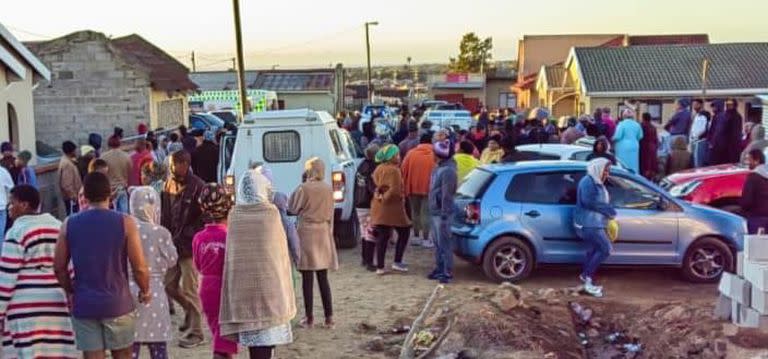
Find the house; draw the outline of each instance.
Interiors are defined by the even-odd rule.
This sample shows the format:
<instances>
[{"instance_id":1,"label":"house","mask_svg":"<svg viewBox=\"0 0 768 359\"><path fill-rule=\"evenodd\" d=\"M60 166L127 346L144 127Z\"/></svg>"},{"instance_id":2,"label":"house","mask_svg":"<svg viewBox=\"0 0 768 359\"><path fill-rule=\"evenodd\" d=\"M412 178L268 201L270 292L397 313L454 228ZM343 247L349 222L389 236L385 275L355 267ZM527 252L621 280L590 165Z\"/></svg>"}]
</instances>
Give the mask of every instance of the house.
<instances>
[{"instance_id":1,"label":"house","mask_svg":"<svg viewBox=\"0 0 768 359\"><path fill-rule=\"evenodd\" d=\"M50 71L41 61L20 42L0 23L0 140L12 142L17 150L27 150L36 154L35 118L33 96L33 92L40 82L50 80Z\"/></svg>"},{"instance_id":2,"label":"house","mask_svg":"<svg viewBox=\"0 0 768 359\"><path fill-rule=\"evenodd\" d=\"M486 78L484 74L450 73L439 75L430 75L428 78L429 95L436 100L442 100L453 103L459 103L463 104L465 108L472 112L479 112L481 105L481 101L485 100L486 96Z\"/></svg>"},{"instance_id":3,"label":"house","mask_svg":"<svg viewBox=\"0 0 768 359\"><path fill-rule=\"evenodd\" d=\"M246 88L251 89L257 89L273 91L277 93L278 99L278 108L283 109L294 109L309 108L334 114L344 108L344 70L340 63L334 68L317 69L246 71L245 76ZM190 74L192 81L196 83L202 91L238 90L237 73L230 71L210 71L208 72L197 72Z\"/></svg>"},{"instance_id":4,"label":"house","mask_svg":"<svg viewBox=\"0 0 768 359\"><path fill-rule=\"evenodd\" d=\"M675 100L681 97L721 98L732 97L740 101L739 111L747 118L762 118L762 104L757 95L768 95L768 43L725 43L713 44L638 46L612 48L600 47L575 47L564 64L565 92L561 97L570 98L569 103L573 104L573 113L590 113L597 108L608 107L616 112L629 101L638 103L640 112L649 112L656 121L665 121L674 114Z\"/></svg>"},{"instance_id":5,"label":"house","mask_svg":"<svg viewBox=\"0 0 768 359\"><path fill-rule=\"evenodd\" d=\"M126 136L136 134L138 124L145 123L152 128L177 126L186 123L188 111L187 94L197 89L197 85L190 81L187 67L137 34L113 39L95 31L80 31L49 41L29 43L30 48L52 71L51 82L46 86L39 87L34 93L37 140L58 148L63 141L68 140L84 143L91 132L105 136L111 134L115 126L124 128Z\"/></svg>"},{"instance_id":6,"label":"house","mask_svg":"<svg viewBox=\"0 0 768 359\"><path fill-rule=\"evenodd\" d=\"M517 97L513 90L517 77L515 71L509 68L496 68L486 74L486 96L484 102L485 106L489 109L512 108L517 108Z\"/></svg>"},{"instance_id":7,"label":"house","mask_svg":"<svg viewBox=\"0 0 768 359\"><path fill-rule=\"evenodd\" d=\"M616 39L625 36L620 34L579 34L575 35L526 35L518 42L518 65L517 82L513 89L517 96L518 106L528 108L539 106L538 100L539 96L536 92L536 86L537 78L542 66L556 64L565 60L571 48L577 46L581 47L594 46L599 46Z\"/></svg>"},{"instance_id":8,"label":"house","mask_svg":"<svg viewBox=\"0 0 768 359\"><path fill-rule=\"evenodd\" d=\"M561 62L556 64L542 66L538 74L535 89L538 99L538 105L549 109L552 116L559 117L569 115L573 115L575 106L574 101L574 96L570 95L573 90L564 82L565 78L564 64Z\"/></svg>"}]
</instances>

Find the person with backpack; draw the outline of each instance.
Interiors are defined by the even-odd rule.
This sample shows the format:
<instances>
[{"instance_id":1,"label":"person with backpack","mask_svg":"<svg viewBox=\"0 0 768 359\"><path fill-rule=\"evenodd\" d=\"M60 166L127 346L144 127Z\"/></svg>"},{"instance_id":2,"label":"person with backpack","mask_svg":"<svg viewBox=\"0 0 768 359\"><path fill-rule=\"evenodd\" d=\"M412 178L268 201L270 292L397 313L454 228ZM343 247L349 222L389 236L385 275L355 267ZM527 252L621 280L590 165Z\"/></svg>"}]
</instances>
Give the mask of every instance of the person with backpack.
<instances>
[{"instance_id":1,"label":"person with backpack","mask_svg":"<svg viewBox=\"0 0 768 359\"><path fill-rule=\"evenodd\" d=\"M365 149L365 158L358 167L356 175L354 199L355 199L355 206L360 226L360 231L362 238L362 265L368 270L374 272L376 268L373 261L376 244L376 238L370 224L370 208L376 187L372 179L372 175L377 166L375 159L376 154L379 150L378 145L372 144Z\"/></svg>"}]
</instances>

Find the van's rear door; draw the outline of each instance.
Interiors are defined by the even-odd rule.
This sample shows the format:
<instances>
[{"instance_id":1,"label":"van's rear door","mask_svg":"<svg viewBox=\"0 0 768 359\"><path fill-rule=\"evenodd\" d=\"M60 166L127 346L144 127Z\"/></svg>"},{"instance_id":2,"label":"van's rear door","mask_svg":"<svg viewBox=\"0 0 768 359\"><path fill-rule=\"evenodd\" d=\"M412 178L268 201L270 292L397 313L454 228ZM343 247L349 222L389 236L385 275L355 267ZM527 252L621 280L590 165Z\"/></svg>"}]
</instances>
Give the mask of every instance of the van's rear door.
<instances>
[{"instance_id":1,"label":"van's rear door","mask_svg":"<svg viewBox=\"0 0 768 359\"><path fill-rule=\"evenodd\" d=\"M234 134L229 133L222 136L221 141L219 148L218 183L225 183L225 178L228 170L232 161L232 156L234 151L236 138Z\"/></svg>"}]
</instances>

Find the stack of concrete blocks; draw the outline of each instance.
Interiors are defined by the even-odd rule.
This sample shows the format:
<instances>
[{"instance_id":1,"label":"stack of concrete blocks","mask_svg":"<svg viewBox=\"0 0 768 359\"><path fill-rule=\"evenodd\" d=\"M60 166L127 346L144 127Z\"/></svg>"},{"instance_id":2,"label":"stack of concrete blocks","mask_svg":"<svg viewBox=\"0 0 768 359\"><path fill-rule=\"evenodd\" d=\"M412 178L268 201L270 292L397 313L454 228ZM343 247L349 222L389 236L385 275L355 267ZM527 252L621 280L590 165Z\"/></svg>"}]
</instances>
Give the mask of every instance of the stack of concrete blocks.
<instances>
[{"instance_id":1,"label":"stack of concrete blocks","mask_svg":"<svg viewBox=\"0 0 768 359\"><path fill-rule=\"evenodd\" d=\"M768 333L768 236L748 236L745 238L744 251L737 254L737 273L724 273L719 284L720 297L715 309L715 315L719 318L726 320L730 319L736 325L746 328L755 328Z\"/></svg>"}]
</instances>

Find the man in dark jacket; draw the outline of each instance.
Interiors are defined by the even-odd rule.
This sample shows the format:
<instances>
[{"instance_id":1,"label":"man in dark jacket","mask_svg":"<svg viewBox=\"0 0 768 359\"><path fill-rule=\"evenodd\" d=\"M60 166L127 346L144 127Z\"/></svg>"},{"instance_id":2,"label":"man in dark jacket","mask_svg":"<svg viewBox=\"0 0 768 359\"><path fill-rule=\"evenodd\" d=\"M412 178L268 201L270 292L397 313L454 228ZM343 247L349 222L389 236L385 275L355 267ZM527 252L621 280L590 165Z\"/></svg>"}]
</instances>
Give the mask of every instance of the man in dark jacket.
<instances>
[{"instance_id":1,"label":"man in dark jacket","mask_svg":"<svg viewBox=\"0 0 768 359\"><path fill-rule=\"evenodd\" d=\"M748 156L748 164L752 172L748 175L743 188L740 204L744 217L747 218L749 234L756 234L759 228L764 228L768 229L768 168L765 164L765 158L764 153L760 150L752 150Z\"/></svg>"},{"instance_id":2,"label":"man in dark jacket","mask_svg":"<svg viewBox=\"0 0 768 359\"><path fill-rule=\"evenodd\" d=\"M687 142L693 118L689 108L690 101L686 99L679 99L677 102L677 111L675 114L664 127L670 134L673 144L675 137L684 137Z\"/></svg>"},{"instance_id":3,"label":"man in dark jacket","mask_svg":"<svg viewBox=\"0 0 768 359\"><path fill-rule=\"evenodd\" d=\"M204 131L196 130L195 134L195 138L197 142L197 146L192 156L192 168L195 175L199 177L206 183L216 183L218 179L217 173L219 161L219 147L214 141L214 134L210 131Z\"/></svg>"},{"instance_id":4,"label":"man in dark jacket","mask_svg":"<svg viewBox=\"0 0 768 359\"><path fill-rule=\"evenodd\" d=\"M166 182L162 195L162 225L171 232L179 257L177 265L168 270L165 280L166 291L171 299L179 303L185 309L185 319L181 328L187 333L181 338L179 345L185 348L194 348L203 342L201 307L198 295L198 284L197 275L192 258L192 243L193 237L199 230L203 228L202 211L198 203L198 199L205 183L190 171L191 157L189 153L183 150L173 153L171 160L171 178Z\"/></svg>"},{"instance_id":5,"label":"man in dark jacket","mask_svg":"<svg viewBox=\"0 0 768 359\"><path fill-rule=\"evenodd\" d=\"M370 225L370 213L371 201L375 192L376 188L372 178L372 175L376 168L375 156L379 149L378 145L372 144L365 149L365 158L358 167L355 182L355 193L354 198L356 211L360 225L362 241L362 264L368 270L372 272L376 270L373 262L376 245L376 238Z\"/></svg>"},{"instance_id":6,"label":"man in dark jacket","mask_svg":"<svg viewBox=\"0 0 768 359\"><path fill-rule=\"evenodd\" d=\"M456 162L452 159L452 143L448 139L434 143L433 150L437 164L432 173L431 184L429 195L429 211L432 216L432 231L435 244L435 252L436 268L428 277L433 280L438 280L445 285L452 279L453 259L451 232L451 221L455 212L454 203L454 196L456 192L458 183Z\"/></svg>"}]
</instances>

